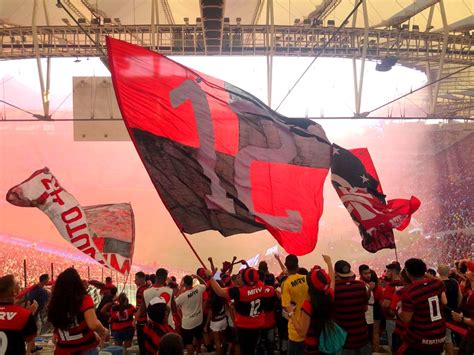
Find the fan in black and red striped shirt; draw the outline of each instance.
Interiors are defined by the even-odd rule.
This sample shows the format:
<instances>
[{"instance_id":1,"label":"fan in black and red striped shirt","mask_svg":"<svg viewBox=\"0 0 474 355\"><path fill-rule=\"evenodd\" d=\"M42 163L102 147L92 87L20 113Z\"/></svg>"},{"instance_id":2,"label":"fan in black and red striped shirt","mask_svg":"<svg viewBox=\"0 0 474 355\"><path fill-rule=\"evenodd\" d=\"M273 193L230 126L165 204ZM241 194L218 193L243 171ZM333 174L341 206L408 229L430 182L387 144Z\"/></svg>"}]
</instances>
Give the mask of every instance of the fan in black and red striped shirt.
<instances>
[{"instance_id":1,"label":"fan in black and red striped shirt","mask_svg":"<svg viewBox=\"0 0 474 355\"><path fill-rule=\"evenodd\" d=\"M165 335L171 333L175 333L174 329L168 324L168 320L170 309L167 305L166 300L160 297L156 297L151 300L147 310L148 317L150 321L146 324L143 330L144 338L144 346L145 350L142 354L151 355L155 355L158 351L161 338Z\"/></svg>"},{"instance_id":2,"label":"fan in black and red striped shirt","mask_svg":"<svg viewBox=\"0 0 474 355\"><path fill-rule=\"evenodd\" d=\"M112 333L114 340L115 345L119 346L123 346L127 348L131 347L133 338L135 332L134 323L134 314L136 311L135 307L129 303L129 301L125 293L121 293L118 297L117 300L111 308L110 313L110 321Z\"/></svg>"},{"instance_id":3,"label":"fan in black and red striped shirt","mask_svg":"<svg viewBox=\"0 0 474 355\"><path fill-rule=\"evenodd\" d=\"M403 343L398 352L400 354L419 354L434 355L441 354L444 347L446 331L446 327L443 309L447 302L444 283L440 279L425 278L425 274L427 270L425 263L419 259L413 258L405 261L405 269L412 283L404 289L401 309L399 316L401 320L408 323L406 331L402 338Z\"/></svg>"},{"instance_id":4,"label":"fan in black and red striped shirt","mask_svg":"<svg viewBox=\"0 0 474 355\"><path fill-rule=\"evenodd\" d=\"M468 327L468 336L463 339L460 344L459 349L459 354L474 354L474 285L474 262L469 261L464 263L467 267L466 278L467 276L465 292L463 296L461 307L462 313L452 312L452 317L454 321L459 322Z\"/></svg>"},{"instance_id":5,"label":"fan in black and red striped shirt","mask_svg":"<svg viewBox=\"0 0 474 355\"><path fill-rule=\"evenodd\" d=\"M359 355L371 355L371 348L369 344L369 337L365 314L368 308L368 293L364 282L355 279L355 275L351 270L351 265L346 261L340 260L335 263L336 280L334 305L335 303L335 315L336 323L347 332L347 338L343 349L356 351Z\"/></svg>"}]
</instances>

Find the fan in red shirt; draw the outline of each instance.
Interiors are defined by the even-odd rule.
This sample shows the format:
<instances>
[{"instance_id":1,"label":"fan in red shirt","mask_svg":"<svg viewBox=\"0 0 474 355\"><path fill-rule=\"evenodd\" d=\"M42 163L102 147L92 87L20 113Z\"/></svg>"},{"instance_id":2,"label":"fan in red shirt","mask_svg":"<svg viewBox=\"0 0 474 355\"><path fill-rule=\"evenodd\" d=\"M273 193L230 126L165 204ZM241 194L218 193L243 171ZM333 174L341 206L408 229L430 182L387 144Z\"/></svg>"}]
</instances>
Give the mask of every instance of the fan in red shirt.
<instances>
[{"instance_id":1,"label":"fan in red shirt","mask_svg":"<svg viewBox=\"0 0 474 355\"><path fill-rule=\"evenodd\" d=\"M146 312L141 311L141 305L144 304L144 292L148 287L146 280L146 276L144 272L140 271L135 274L135 283L137 287L136 296L136 309L138 310L135 316L136 321L137 339L139 347L140 353L145 353L144 342L143 329L147 321L147 317Z\"/></svg>"},{"instance_id":2,"label":"fan in red shirt","mask_svg":"<svg viewBox=\"0 0 474 355\"><path fill-rule=\"evenodd\" d=\"M117 300L111 308L110 315L110 321L112 333L114 340L115 345L119 346L123 346L127 348L131 347L135 329L133 324L134 318L134 314L136 310L134 306L130 304L128 299L125 293L121 293Z\"/></svg>"},{"instance_id":3,"label":"fan in red shirt","mask_svg":"<svg viewBox=\"0 0 474 355\"><path fill-rule=\"evenodd\" d=\"M161 338L168 333L175 333L174 329L169 325L168 320L170 309L167 305L166 300L160 297L156 297L151 300L147 310L148 317L150 321L146 324L143 331L144 333L144 344L145 352L142 354L151 355L156 355L158 351Z\"/></svg>"},{"instance_id":4,"label":"fan in red shirt","mask_svg":"<svg viewBox=\"0 0 474 355\"><path fill-rule=\"evenodd\" d=\"M97 348L99 341L105 341L108 337L108 331L100 322L97 318L95 313L93 300L87 293L78 273L74 268L68 268L57 277L56 283L52 293L48 309L48 319L54 328L54 339L56 343L55 355L69 355L89 351Z\"/></svg>"},{"instance_id":5,"label":"fan in red shirt","mask_svg":"<svg viewBox=\"0 0 474 355\"><path fill-rule=\"evenodd\" d=\"M252 354L257 345L259 334L259 330L263 328L265 321L265 315L262 309L262 301L265 293L264 284L260 281L258 272L253 268L247 268L242 272L243 286L239 287L221 288L217 281L211 278L210 284L214 291L218 296L227 298L229 300L234 300L235 314L235 326L237 329L237 334L238 340L242 354ZM211 272L207 271L210 277Z\"/></svg>"},{"instance_id":6,"label":"fan in red shirt","mask_svg":"<svg viewBox=\"0 0 474 355\"><path fill-rule=\"evenodd\" d=\"M355 279L355 275L351 270L351 266L347 261L339 260L335 265L336 278L334 303L335 305L335 313L336 323L347 332L347 338L343 349L355 351L362 355L371 354L371 349L369 345L368 332L368 328L365 317L365 314L368 308L368 295L366 287L364 283Z\"/></svg>"},{"instance_id":7,"label":"fan in red shirt","mask_svg":"<svg viewBox=\"0 0 474 355\"><path fill-rule=\"evenodd\" d=\"M0 278L0 354L5 355L21 355L25 354L25 343L28 343L28 353L30 353L32 342L37 332L37 327L32 312L36 311L38 305L35 301L29 309L14 305L15 295L19 293L20 289L19 284L13 275L7 275Z\"/></svg>"},{"instance_id":8,"label":"fan in red shirt","mask_svg":"<svg viewBox=\"0 0 474 355\"><path fill-rule=\"evenodd\" d=\"M412 283L404 289L401 309L399 315L401 320L408 323L406 331L402 338L403 342L402 346L398 349L398 354L425 354L430 355L441 354L444 347L446 331L446 326L443 311L443 309L447 302L444 283L438 279L425 279L426 265L421 259L412 258L405 262L405 269Z\"/></svg>"},{"instance_id":9,"label":"fan in red shirt","mask_svg":"<svg viewBox=\"0 0 474 355\"><path fill-rule=\"evenodd\" d=\"M382 306L386 319L386 329L389 345L391 348L392 344L392 336L396 325L395 320L395 315L390 312L391 301L395 292L397 287L401 287L400 275L401 269L400 262L394 261L390 264L386 265L386 277L389 282L385 285L384 292L384 300Z\"/></svg>"},{"instance_id":10,"label":"fan in red shirt","mask_svg":"<svg viewBox=\"0 0 474 355\"><path fill-rule=\"evenodd\" d=\"M275 346L274 329L276 326L276 309L278 305L278 300L274 286L275 280L274 275L268 273L265 274L259 271L260 280L264 280L264 295L262 301L262 308L265 318L263 327L260 333L260 338L258 346L260 352L273 355Z\"/></svg>"},{"instance_id":11,"label":"fan in red shirt","mask_svg":"<svg viewBox=\"0 0 474 355\"><path fill-rule=\"evenodd\" d=\"M402 300L407 286L411 284L411 281L407 274L406 270L402 270L401 275L400 273L402 286L398 288L393 295L390 306L390 310L391 314L396 314L396 325L392 337L392 353L396 354L398 350L402 343L402 338L407 328L408 324L400 319L398 312L401 307Z\"/></svg>"},{"instance_id":12,"label":"fan in red shirt","mask_svg":"<svg viewBox=\"0 0 474 355\"><path fill-rule=\"evenodd\" d=\"M100 295L105 296L107 296L111 294L111 290L116 287L113 283L113 281L111 277L106 277L105 282L106 280L105 284L102 282L95 280L90 280L89 283L100 290Z\"/></svg>"}]
</instances>

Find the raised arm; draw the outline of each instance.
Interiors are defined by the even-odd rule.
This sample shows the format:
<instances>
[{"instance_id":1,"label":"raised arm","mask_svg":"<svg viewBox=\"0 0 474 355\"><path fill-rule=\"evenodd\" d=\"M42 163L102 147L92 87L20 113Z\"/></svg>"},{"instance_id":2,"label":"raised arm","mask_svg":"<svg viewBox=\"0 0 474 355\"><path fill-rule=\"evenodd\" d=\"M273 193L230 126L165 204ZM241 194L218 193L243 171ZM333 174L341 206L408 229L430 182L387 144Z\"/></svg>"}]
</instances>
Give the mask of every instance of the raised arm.
<instances>
[{"instance_id":1,"label":"raised arm","mask_svg":"<svg viewBox=\"0 0 474 355\"><path fill-rule=\"evenodd\" d=\"M213 258L211 257L209 257L208 260L210 264L211 270L213 274L217 271L217 267L216 269L213 262Z\"/></svg>"},{"instance_id":2,"label":"raised arm","mask_svg":"<svg viewBox=\"0 0 474 355\"><path fill-rule=\"evenodd\" d=\"M208 269L207 272L207 276L211 277L210 278L210 284L214 292L220 297L225 298L227 297L227 293L225 289L220 286L217 281L213 278L212 279L212 274Z\"/></svg>"},{"instance_id":3,"label":"raised arm","mask_svg":"<svg viewBox=\"0 0 474 355\"><path fill-rule=\"evenodd\" d=\"M279 255L278 254L274 254L274 256L278 263L282 271L282 272L286 272L286 268L282 261L281 260Z\"/></svg>"},{"instance_id":4,"label":"raised arm","mask_svg":"<svg viewBox=\"0 0 474 355\"><path fill-rule=\"evenodd\" d=\"M328 273L330 277L331 281L330 286L333 290L335 286L335 273L331 257L327 255L322 255L323 258L327 266Z\"/></svg>"}]
</instances>

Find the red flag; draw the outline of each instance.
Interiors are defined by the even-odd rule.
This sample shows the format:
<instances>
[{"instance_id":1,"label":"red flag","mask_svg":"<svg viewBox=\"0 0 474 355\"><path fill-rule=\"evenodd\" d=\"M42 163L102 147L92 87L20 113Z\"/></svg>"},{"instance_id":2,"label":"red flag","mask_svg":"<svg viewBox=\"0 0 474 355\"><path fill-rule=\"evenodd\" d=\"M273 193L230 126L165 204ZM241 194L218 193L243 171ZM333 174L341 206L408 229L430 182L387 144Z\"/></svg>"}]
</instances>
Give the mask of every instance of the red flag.
<instances>
[{"instance_id":1,"label":"red flag","mask_svg":"<svg viewBox=\"0 0 474 355\"><path fill-rule=\"evenodd\" d=\"M386 202L378 176L368 150L364 148L348 150L333 144L333 158L331 168L331 174L332 183L340 198L358 227L362 238L362 246L371 253L384 248L395 248L393 229L404 230L409 224L411 216L420 206L420 201L413 195L410 200L402 199L396 199Z\"/></svg>"},{"instance_id":2,"label":"red flag","mask_svg":"<svg viewBox=\"0 0 474 355\"><path fill-rule=\"evenodd\" d=\"M155 52L118 40L107 38L109 62L116 95L122 115L135 146L162 200L180 229L191 234L207 230L217 230L225 236L241 233L250 233L267 228L287 252L301 255L311 252L316 245L319 221L323 208L323 184L329 168L331 147L321 127L312 121L304 119L292 119L279 115L253 96L223 81L194 71Z\"/></svg>"}]
</instances>

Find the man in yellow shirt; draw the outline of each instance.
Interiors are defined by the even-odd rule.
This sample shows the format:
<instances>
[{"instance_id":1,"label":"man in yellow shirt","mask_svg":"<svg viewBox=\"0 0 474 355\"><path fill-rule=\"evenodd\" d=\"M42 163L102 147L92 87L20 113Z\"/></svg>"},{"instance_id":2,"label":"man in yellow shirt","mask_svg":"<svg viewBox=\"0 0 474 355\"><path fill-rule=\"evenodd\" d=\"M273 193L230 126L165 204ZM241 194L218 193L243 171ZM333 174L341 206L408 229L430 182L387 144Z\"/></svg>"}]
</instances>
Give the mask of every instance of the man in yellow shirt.
<instances>
[{"instance_id":1,"label":"man in yellow shirt","mask_svg":"<svg viewBox=\"0 0 474 355\"><path fill-rule=\"evenodd\" d=\"M306 299L308 299L308 286L306 282L306 276L298 273L299 270L298 259L296 255L290 254L285 258L285 266L288 272L288 277L283 283L281 296L283 309L288 313L288 317L294 317L298 320L301 315L301 307ZM293 322L288 322L288 336L289 340L288 349L288 355L301 354L304 352L304 338L298 334L294 327Z\"/></svg>"}]
</instances>

